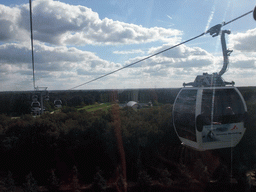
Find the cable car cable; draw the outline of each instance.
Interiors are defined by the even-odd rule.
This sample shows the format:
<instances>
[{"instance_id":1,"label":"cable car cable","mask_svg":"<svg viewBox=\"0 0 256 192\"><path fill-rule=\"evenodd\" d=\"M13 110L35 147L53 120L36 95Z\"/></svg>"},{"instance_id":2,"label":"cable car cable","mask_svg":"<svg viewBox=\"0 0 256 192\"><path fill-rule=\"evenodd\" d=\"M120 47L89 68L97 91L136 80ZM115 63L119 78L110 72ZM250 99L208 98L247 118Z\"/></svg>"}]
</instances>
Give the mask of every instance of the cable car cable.
<instances>
[{"instance_id":1,"label":"cable car cable","mask_svg":"<svg viewBox=\"0 0 256 192\"><path fill-rule=\"evenodd\" d=\"M32 20L32 4L31 0L29 0L30 14L30 25L31 39L31 43L32 57L32 61L33 77L33 84L34 90L36 89L35 84L35 73L34 62L34 58L33 43L33 35Z\"/></svg>"},{"instance_id":2,"label":"cable car cable","mask_svg":"<svg viewBox=\"0 0 256 192\"><path fill-rule=\"evenodd\" d=\"M111 72L96 78L87 82L74 87L68 90L74 89L81 86L92 82L102 78L119 71L123 69L127 68L136 64L143 61L155 56L169 50L179 46L195 39L200 37L204 35L206 33L203 33L199 35L183 42L175 45L173 46L156 53L152 55L146 57L130 64L120 68Z\"/></svg>"},{"instance_id":3,"label":"cable car cable","mask_svg":"<svg viewBox=\"0 0 256 192\"><path fill-rule=\"evenodd\" d=\"M255 21L256 19L256 5L253 12L253 17Z\"/></svg>"},{"instance_id":4,"label":"cable car cable","mask_svg":"<svg viewBox=\"0 0 256 192\"><path fill-rule=\"evenodd\" d=\"M81 84L67 90L71 90L79 87L90 83L95 81L112 74L124 69L132 66L148 59L155 56L172 49L181 45L187 43L200 37L204 35L209 32L211 33L210 31L213 27L199 35L187 40L173 46L156 53L146 57L137 61L127 65L118 69L103 75L89 81ZM227 22L223 22L223 24L219 24L220 27L227 25L249 14L253 12L253 10L252 10L232 20Z\"/></svg>"},{"instance_id":5,"label":"cable car cable","mask_svg":"<svg viewBox=\"0 0 256 192\"><path fill-rule=\"evenodd\" d=\"M223 26L228 25L228 24L233 22L249 14L253 12L253 11L254 10L250 11L232 20L228 22L224 22Z\"/></svg>"}]
</instances>

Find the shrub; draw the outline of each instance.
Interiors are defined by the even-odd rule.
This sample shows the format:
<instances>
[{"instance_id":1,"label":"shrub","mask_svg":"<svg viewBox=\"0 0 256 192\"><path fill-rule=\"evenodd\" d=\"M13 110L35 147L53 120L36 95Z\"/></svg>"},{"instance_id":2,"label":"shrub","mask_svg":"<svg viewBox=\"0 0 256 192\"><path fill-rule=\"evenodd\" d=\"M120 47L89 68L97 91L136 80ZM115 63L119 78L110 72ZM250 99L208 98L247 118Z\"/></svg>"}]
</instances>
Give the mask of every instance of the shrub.
<instances>
[{"instance_id":1,"label":"shrub","mask_svg":"<svg viewBox=\"0 0 256 192\"><path fill-rule=\"evenodd\" d=\"M48 179L48 183L49 182L47 187L50 192L55 192L59 190L60 184L59 180L55 174L55 172L52 168L50 178Z\"/></svg>"},{"instance_id":2,"label":"shrub","mask_svg":"<svg viewBox=\"0 0 256 192\"><path fill-rule=\"evenodd\" d=\"M24 192L37 192L38 190L37 182L32 175L31 171L26 177L26 183L23 184L23 188Z\"/></svg>"},{"instance_id":3,"label":"shrub","mask_svg":"<svg viewBox=\"0 0 256 192\"><path fill-rule=\"evenodd\" d=\"M15 183L13 179L12 174L9 170L8 173L7 177L4 181L4 184L5 190L3 191L8 192L14 192L15 188Z\"/></svg>"},{"instance_id":4,"label":"shrub","mask_svg":"<svg viewBox=\"0 0 256 192\"><path fill-rule=\"evenodd\" d=\"M75 107L73 107L63 106L61 110L63 113L75 112L76 111Z\"/></svg>"},{"instance_id":5,"label":"shrub","mask_svg":"<svg viewBox=\"0 0 256 192\"><path fill-rule=\"evenodd\" d=\"M102 171L101 171L98 166L98 169L95 175L94 174L93 186L92 186L94 191L97 191L102 192L106 191L106 181L102 175Z\"/></svg>"},{"instance_id":6,"label":"shrub","mask_svg":"<svg viewBox=\"0 0 256 192\"><path fill-rule=\"evenodd\" d=\"M139 185L140 191L149 191L149 189L152 184L152 179L145 170L141 170L143 171L139 171L138 176L137 182Z\"/></svg>"},{"instance_id":7,"label":"shrub","mask_svg":"<svg viewBox=\"0 0 256 192\"><path fill-rule=\"evenodd\" d=\"M73 171L72 186L72 191L75 192L80 192L80 186L78 176L78 171L76 167L76 166L73 167Z\"/></svg>"}]
</instances>

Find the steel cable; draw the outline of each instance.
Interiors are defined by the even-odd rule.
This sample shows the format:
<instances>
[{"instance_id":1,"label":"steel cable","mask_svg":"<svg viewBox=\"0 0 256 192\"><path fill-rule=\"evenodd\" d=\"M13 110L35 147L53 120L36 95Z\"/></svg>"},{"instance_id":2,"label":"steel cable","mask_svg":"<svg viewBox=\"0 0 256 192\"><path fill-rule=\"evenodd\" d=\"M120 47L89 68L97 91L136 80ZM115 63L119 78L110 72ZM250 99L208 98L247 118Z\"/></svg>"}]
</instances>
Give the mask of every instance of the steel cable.
<instances>
[{"instance_id":1,"label":"steel cable","mask_svg":"<svg viewBox=\"0 0 256 192\"><path fill-rule=\"evenodd\" d=\"M137 61L120 68L111 72L105 74L89 81L81 84L69 89L70 90L77 88L90 83L95 81L112 74L124 69L132 66L146 60L162 53L172 49L181 45L187 43L200 37L209 32L207 31L199 35L187 40L177 44L173 46L156 53L146 57ZM253 12L253 10L252 10L234 19L227 22L225 22L221 25L223 26L227 25L249 14Z\"/></svg>"}]
</instances>

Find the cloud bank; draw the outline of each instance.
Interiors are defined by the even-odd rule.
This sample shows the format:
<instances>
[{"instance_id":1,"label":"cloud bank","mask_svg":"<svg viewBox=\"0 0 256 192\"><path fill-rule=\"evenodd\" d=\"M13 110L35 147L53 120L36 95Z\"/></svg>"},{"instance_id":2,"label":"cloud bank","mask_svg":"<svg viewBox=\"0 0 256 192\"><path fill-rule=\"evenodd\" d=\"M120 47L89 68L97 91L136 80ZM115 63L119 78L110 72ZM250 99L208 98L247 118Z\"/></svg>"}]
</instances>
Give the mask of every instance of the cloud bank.
<instances>
[{"instance_id":1,"label":"cloud bank","mask_svg":"<svg viewBox=\"0 0 256 192\"><path fill-rule=\"evenodd\" d=\"M142 26L113 20L109 18L100 18L100 15L89 8L84 6L76 6L52 0L34 0L33 5L33 25L36 81L40 85L45 85L52 89L67 89L88 81L132 63L170 47L181 41L183 32L177 29L168 29L160 27L147 28ZM199 47L183 45L163 53L104 78L100 83L95 82L85 87L89 89L102 88L132 88L137 86L145 88L158 86L163 87L180 87L180 82L192 82L197 74L217 72L221 69L223 60L221 53L216 56ZM0 74L1 90L23 90L32 89L32 72L29 15L29 4L23 4L11 7L0 4ZM229 48L234 50L230 58L230 70L224 75L228 81L244 76L253 77L256 71L255 47L256 41L256 28L243 32L228 35ZM100 53L89 51L88 46L103 50L112 47L112 56L137 55L137 57L129 58L123 63L114 62L100 57ZM115 46L138 45L152 43L151 47L144 48L114 49ZM153 42L164 43L160 46L155 46Z\"/></svg>"},{"instance_id":2,"label":"cloud bank","mask_svg":"<svg viewBox=\"0 0 256 192\"><path fill-rule=\"evenodd\" d=\"M96 44L136 44L161 40L162 41L166 41L183 33L181 31L174 29L167 29L158 27L148 28L133 24L131 24L113 20L108 18L100 19L98 13L92 11L92 9L82 6L75 6L52 0L38 0L33 2L33 23L34 39L43 42L58 45L80 45L78 46L89 44L95 45ZM9 7L4 5L0 5L0 16L1 32L0 41L8 41L12 40L23 41L29 38L30 23L29 10L29 4L25 4L14 7Z\"/></svg>"}]
</instances>

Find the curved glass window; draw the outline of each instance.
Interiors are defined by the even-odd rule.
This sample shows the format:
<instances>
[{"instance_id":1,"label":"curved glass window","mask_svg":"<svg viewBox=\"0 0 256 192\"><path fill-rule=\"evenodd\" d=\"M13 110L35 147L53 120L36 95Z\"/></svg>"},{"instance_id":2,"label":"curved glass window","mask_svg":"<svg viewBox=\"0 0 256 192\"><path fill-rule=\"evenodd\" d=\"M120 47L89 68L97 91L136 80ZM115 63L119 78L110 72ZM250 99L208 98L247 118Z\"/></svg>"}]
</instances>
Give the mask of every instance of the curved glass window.
<instances>
[{"instance_id":1,"label":"curved glass window","mask_svg":"<svg viewBox=\"0 0 256 192\"><path fill-rule=\"evenodd\" d=\"M196 141L195 119L196 100L197 94L197 90L182 90L179 95L176 101L174 108L174 124L177 132L179 136L193 141Z\"/></svg>"},{"instance_id":2,"label":"curved glass window","mask_svg":"<svg viewBox=\"0 0 256 192\"><path fill-rule=\"evenodd\" d=\"M208 125L212 122L218 123L225 124L235 123L243 121L243 117L245 112L245 109L241 98L235 89L204 89L203 92L202 98L201 113L205 120L204 123L205 125L209 124ZM213 114L212 116L210 115Z\"/></svg>"},{"instance_id":3,"label":"curved glass window","mask_svg":"<svg viewBox=\"0 0 256 192\"><path fill-rule=\"evenodd\" d=\"M40 103L38 102L34 102L30 105L33 107L40 107Z\"/></svg>"}]
</instances>

